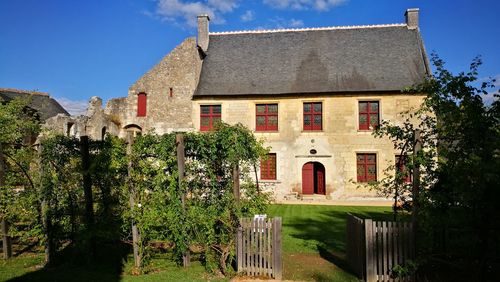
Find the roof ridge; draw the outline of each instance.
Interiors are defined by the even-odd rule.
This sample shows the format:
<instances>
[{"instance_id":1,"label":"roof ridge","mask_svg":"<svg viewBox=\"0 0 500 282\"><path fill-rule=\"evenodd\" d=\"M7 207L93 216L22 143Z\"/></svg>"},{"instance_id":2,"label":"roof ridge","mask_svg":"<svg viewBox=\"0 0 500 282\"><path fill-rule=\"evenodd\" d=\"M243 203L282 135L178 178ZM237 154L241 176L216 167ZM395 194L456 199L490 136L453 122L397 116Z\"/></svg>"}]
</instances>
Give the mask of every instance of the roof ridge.
<instances>
[{"instance_id":1,"label":"roof ridge","mask_svg":"<svg viewBox=\"0 0 500 282\"><path fill-rule=\"evenodd\" d=\"M408 25L405 23L395 23L391 24L365 25L340 26L322 27L300 28L289 28L277 29L255 30L228 31L216 32L210 32L209 35L222 35L243 34L247 34L254 33L252 34L265 33L291 32L312 31L334 30L353 29L375 28L394 27L402 27Z\"/></svg>"},{"instance_id":2,"label":"roof ridge","mask_svg":"<svg viewBox=\"0 0 500 282\"><path fill-rule=\"evenodd\" d=\"M27 94L32 95L45 96L49 97L49 93L45 92L34 91L28 90L24 90L12 88L0 88L0 92L9 92L21 94Z\"/></svg>"}]
</instances>

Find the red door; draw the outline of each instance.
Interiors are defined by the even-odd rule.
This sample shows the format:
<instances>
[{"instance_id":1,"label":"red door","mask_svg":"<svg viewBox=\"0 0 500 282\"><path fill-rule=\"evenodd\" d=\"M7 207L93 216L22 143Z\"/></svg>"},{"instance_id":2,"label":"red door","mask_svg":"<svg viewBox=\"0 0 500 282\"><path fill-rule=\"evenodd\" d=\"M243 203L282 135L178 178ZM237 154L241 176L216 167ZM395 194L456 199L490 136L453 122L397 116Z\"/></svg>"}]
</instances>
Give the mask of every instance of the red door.
<instances>
[{"instance_id":1,"label":"red door","mask_svg":"<svg viewBox=\"0 0 500 282\"><path fill-rule=\"evenodd\" d=\"M316 167L317 194L321 194L324 195L325 193L325 184L324 179L325 181L325 175L324 168L321 164L317 164Z\"/></svg>"},{"instance_id":2,"label":"red door","mask_svg":"<svg viewBox=\"0 0 500 282\"><path fill-rule=\"evenodd\" d=\"M303 165L302 172L302 194L314 194L314 167L313 163L307 163Z\"/></svg>"}]
</instances>

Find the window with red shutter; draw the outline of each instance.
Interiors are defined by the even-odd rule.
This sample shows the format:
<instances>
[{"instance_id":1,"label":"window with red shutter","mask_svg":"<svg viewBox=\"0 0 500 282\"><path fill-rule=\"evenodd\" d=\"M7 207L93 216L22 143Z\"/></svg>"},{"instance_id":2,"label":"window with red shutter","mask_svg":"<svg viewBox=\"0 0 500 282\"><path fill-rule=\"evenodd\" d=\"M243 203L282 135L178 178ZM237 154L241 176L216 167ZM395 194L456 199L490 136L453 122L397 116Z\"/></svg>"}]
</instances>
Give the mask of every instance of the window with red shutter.
<instances>
[{"instance_id":1,"label":"window with red shutter","mask_svg":"<svg viewBox=\"0 0 500 282\"><path fill-rule=\"evenodd\" d=\"M200 108L200 131L209 131L213 130L216 123L221 121L221 105L201 105Z\"/></svg>"},{"instance_id":2,"label":"window with red shutter","mask_svg":"<svg viewBox=\"0 0 500 282\"><path fill-rule=\"evenodd\" d=\"M408 169L406 165L407 163L407 156L405 156L397 155L395 161L396 165L395 165L397 174L398 173L401 173L402 175L402 179L404 183L411 183L412 181L412 177L411 173Z\"/></svg>"},{"instance_id":3,"label":"window with red shutter","mask_svg":"<svg viewBox=\"0 0 500 282\"><path fill-rule=\"evenodd\" d=\"M377 101L360 101L359 104L359 129L362 130L369 130L373 129L379 125L379 102Z\"/></svg>"},{"instance_id":4,"label":"window with red shutter","mask_svg":"<svg viewBox=\"0 0 500 282\"><path fill-rule=\"evenodd\" d=\"M305 131L322 130L322 103L320 102L311 102L307 103L303 103L303 130Z\"/></svg>"},{"instance_id":5,"label":"window with red shutter","mask_svg":"<svg viewBox=\"0 0 500 282\"><path fill-rule=\"evenodd\" d=\"M358 153L357 156L357 181L360 182L366 182L377 181L376 154L368 153Z\"/></svg>"},{"instance_id":6,"label":"window with red shutter","mask_svg":"<svg viewBox=\"0 0 500 282\"><path fill-rule=\"evenodd\" d=\"M261 179L264 180L276 180L276 154L274 153L269 153L266 158L262 159L261 160L260 165Z\"/></svg>"},{"instance_id":7,"label":"window with red shutter","mask_svg":"<svg viewBox=\"0 0 500 282\"><path fill-rule=\"evenodd\" d=\"M137 117L145 117L147 112L147 94L143 92L142 92L138 94L137 105Z\"/></svg>"},{"instance_id":8,"label":"window with red shutter","mask_svg":"<svg viewBox=\"0 0 500 282\"><path fill-rule=\"evenodd\" d=\"M278 104L256 104L256 131L278 131Z\"/></svg>"}]
</instances>

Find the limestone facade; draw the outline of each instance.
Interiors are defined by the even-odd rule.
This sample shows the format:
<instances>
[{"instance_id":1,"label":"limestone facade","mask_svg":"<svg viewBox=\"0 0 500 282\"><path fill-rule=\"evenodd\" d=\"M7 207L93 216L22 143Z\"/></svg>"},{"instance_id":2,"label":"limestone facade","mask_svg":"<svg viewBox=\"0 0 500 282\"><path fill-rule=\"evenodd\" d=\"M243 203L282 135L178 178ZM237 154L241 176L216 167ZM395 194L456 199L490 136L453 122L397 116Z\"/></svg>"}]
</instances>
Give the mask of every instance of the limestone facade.
<instances>
[{"instance_id":1,"label":"limestone facade","mask_svg":"<svg viewBox=\"0 0 500 282\"><path fill-rule=\"evenodd\" d=\"M260 180L261 184L269 190L274 192L277 199L281 199L292 193L302 194L302 169L305 163L312 162L320 162L325 168L326 199L343 200L377 197L376 193L356 181L357 176L356 153L375 153L377 160L377 179L383 178L385 169L389 166L395 164L395 158L398 153L389 140L374 137L371 130L359 130L358 121L358 107L360 101L379 101L380 120L402 121L402 112L418 108L423 100L423 95L417 96L386 94L371 95L359 94L340 95L336 94L311 97L297 96L269 99L212 99L194 100L192 118L196 130L200 130L200 105L221 105L221 117L223 121L232 124L241 123L255 132L256 137L264 139L271 152L276 154L276 180ZM274 132L256 132L256 104L278 104L278 130ZM309 102L322 102L322 115L323 130L319 131L304 131L303 126L303 104ZM316 154L310 153L314 149Z\"/></svg>"}]
</instances>

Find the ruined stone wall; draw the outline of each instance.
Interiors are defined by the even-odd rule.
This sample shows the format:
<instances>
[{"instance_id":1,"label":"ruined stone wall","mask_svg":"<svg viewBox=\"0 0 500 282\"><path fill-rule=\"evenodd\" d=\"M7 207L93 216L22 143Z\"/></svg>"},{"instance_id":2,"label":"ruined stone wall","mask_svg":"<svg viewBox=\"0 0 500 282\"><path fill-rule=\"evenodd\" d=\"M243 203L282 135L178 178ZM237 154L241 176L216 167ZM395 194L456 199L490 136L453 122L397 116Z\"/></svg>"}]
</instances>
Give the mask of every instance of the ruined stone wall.
<instances>
[{"instance_id":1,"label":"ruined stone wall","mask_svg":"<svg viewBox=\"0 0 500 282\"><path fill-rule=\"evenodd\" d=\"M198 83L202 61L197 50L195 38L188 38L173 50L156 65L129 88L128 96L126 99L126 110L123 105L115 106L120 112L109 110L120 118L122 128L121 135L124 135L124 128L131 125L138 125L144 133L152 130L160 134L175 131L184 131L193 130L193 125L191 116L192 112L192 104L191 99ZM145 117L137 117L137 95L142 92L147 93L147 112Z\"/></svg>"},{"instance_id":2,"label":"ruined stone wall","mask_svg":"<svg viewBox=\"0 0 500 282\"><path fill-rule=\"evenodd\" d=\"M275 196L279 199L290 193L296 192L300 194L302 190L302 166L308 162L320 162L325 168L326 194L328 198L336 200L353 200L357 198L371 198L376 196L375 192L356 182L357 176L356 153L377 153L377 179L381 179L384 175L384 169L394 164L397 153L388 139L373 138L372 131L358 130L358 101L379 101L380 109L380 119L396 122L402 121L401 112L419 107L424 96L392 95L392 94L368 96L335 94L330 96L307 97L294 97L270 99L225 99L219 100L211 99L197 100L193 101L193 121L197 131L200 126L200 105L215 104L222 105L222 120L230 124L241 123L254 131L257 138L263 138L266 146L270 146L272 153L276 153L277 161L277 180L260 180L261 185L267 189L274 186ZM278 103L278 132L255 132L255 110L256 104ZM323 108L323 131L303 131L303 102L322 102ZM317 153L311 154L310 149L315 149Z\"/></svg>"}]
</instances>

